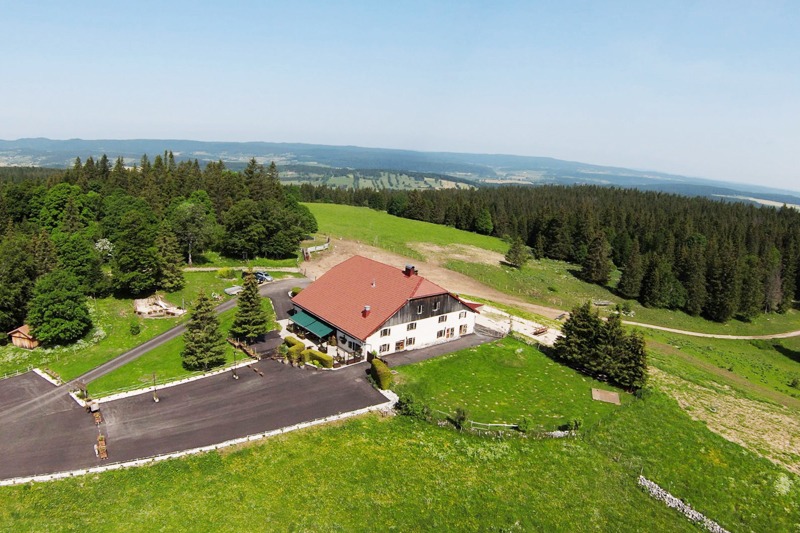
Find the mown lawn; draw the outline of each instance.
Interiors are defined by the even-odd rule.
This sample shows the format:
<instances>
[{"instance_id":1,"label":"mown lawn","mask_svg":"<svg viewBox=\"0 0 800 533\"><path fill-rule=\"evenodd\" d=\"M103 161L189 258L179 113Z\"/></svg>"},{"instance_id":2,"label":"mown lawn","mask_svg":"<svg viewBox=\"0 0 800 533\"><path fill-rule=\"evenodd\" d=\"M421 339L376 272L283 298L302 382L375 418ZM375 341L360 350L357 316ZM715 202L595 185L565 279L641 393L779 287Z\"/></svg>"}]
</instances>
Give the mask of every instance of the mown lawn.
<instances>
[{"instance_id":1,"label":"mown lawn","mask_svg":"<svg viewBox=\"0 0 800 533\"><path fill-rule=\"evenodd\" d=\"M180 336L146 353L137 359L102 377L90 383L89 388L92 397L99 397L123 390L147 386L152 383L154 372L159 383L185 378L200 373L187 370L183 368L180 354L184 346L184 337ZM219 315L220 323L220 329L226 334L233 323L236 309L234 308ZM234 359L241 361L245 355L240 352L235 352L232 346L226 342L225 347L226 365L233 363ZM272 306L269 298L264 298L261 302L271 318L270 329L276 327Z\"/></svg>"},{"instance_id":2,"label":"mown lawn","mask_svg":"<svg viewBox=\"0 0 800 533\"><path fill-rule=\"evenodd\" d=\"M327 234L334 238L342 238L356 240L413 258L425 260L421 254L406 245L411 242L431 243L442 246L454 243L469 245L504 254L509 246L498 238L467 232L446 226L400 218L368 208L329 204L307 203L306 205L316 217L321 233Z\"/></svg>"},{"instance_id":3,"label":"mown lawn","mask_svg":"<svg viewBox=\"0 0 800 533\"><path fill-rule=\"evenodd\" d=\"M263 267L267 268L286 267L296 267L298 262L296 257L284 259L252 258L231 258L223 256L217 252L211 251L206 252L193 256L193 267L216 267L220 268L227 267Z\"/></svg>"},{"instance_id":4,"label":"mown lawn","mask_svg":"<svg viewBox=\"0 0 800 533\"><path fill-rule=\"evenodd\" d=\"M55 482L0 489L0 524L12 531L57 531L101 529L105 531L388 531L449 530L472 531L584 531L697 531L687 521L637 488L634 477L595 448L580 441L491 441L399 417L387 419L367 416L336 425L285 435L232 452L217 452L146 467Z\"/></svg>"},{"instance_id":5,"label":"mown lawn","mask_svg":"<svg viewBox=\"0 0 800 533\"><path fill-rule=\"evenodd\" d=\"M94 326L84 339L72 345L47 349L41 348L31 351L19 349L9 345L0 348L0 375L33 367L47 367L66 380L70 380L140 344L182 322L186 317L143 319L136 318L132 299L120 299L109 297L100 299L90 299L88 303ZM165 294L165 299L176 305L190 305L201 288L208 293L217 292L223 300L230 298L224 294L223 289L237 283L220 279L215 272L185 272L186 285L181 291ZM137 320L142 330L138 335L131 335L131 324Z\"/></svg>"},{"instance_id":6,"label":"mown lawn","mask_svg":"<svg viewBox=\"0 0 800 533\"><path fill-rule=\"evenodd\" d=\"M465 408L471 420L484 423L501 423L516 424L524 418L534 427L549 431L574 420L580 420L583 425L593 425L619 407L615 405L591 400L591 388L597 388L619 392L622 401L626 403L631 400L631 396L605 383L599 382L551 360L537 349L517 340L508 338L416 364L396 368L397 391L411 393L435 409L451 414L458 408Z\"/></svg>"}]
</instances>

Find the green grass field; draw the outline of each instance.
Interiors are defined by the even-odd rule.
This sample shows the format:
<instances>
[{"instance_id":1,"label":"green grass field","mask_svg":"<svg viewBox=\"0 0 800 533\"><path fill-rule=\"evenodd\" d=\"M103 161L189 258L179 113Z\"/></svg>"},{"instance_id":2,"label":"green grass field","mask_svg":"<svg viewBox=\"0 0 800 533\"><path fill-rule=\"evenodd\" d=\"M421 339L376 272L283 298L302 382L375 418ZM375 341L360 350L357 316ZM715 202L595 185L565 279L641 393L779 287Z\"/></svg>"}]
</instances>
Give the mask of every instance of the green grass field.
<instances>
[{"instance_id":1,"label":"green grass field","mask_svg":"<svg viewBox=\"0 0 800 533\"><path fill-rule=\"evenodd\" d=\"M313 530L371 531L388 530L697 531L684 517L645 495L635 484L641 472L731 531L792 531L800 522L800 479L708 431L703 424L691 421L671 400L657 392L645 399L629 402L592 427L584 438L555 440L486 439L402 417L382 418L374 414L338 424L285 435L232 451L216 452L141 468L16 487L0 488L0 523L10 531L34 530L61 531L102 527L104 531L157 530L169 531ZM87 512L86 502L113 502L113 512Z\"/></svg>"},{"instance_id":2,"label":"green grass field","mask_svg":"<svg viewBox=\"0 0 800 533\"><path fill-rule=\"evenodd\" d=\"M484 236L444 226L395 217L369 208L329 204L306 204L317 219L321 233L337 238L355 240L413 258L425 260L419 252L409 247L409 243L423 242L443 246L451 244L462 244L504 254L509 246L499 238ZM609 288L587 283L576 277L581 267L569 263L545 259L531 261L522 269L452 260L446 263L445 267L469 276L491 287L539 305L568 310L589 300L604 300L622 304L625 300L615 295ZM633 300L628 300L635 314L629 320L691 331L719 334L740 335L759 335L800 330L800 312L795 310L782 314L761 315L751 322L731 321L721 324L675 311L645 308ZM619 271L614 271L609 287L614 287L619 280Z\"/></svg>"},{"instance_id":3,"label":"green grass field","mask_svg":"<svg viewBox=\"0 0 800 533\"><path fill-rule=\"evenodd\" d=\"M182 336L166 343L108 374L90 383L89 388L92 396L100 397L124 390L147 386L152 383L154 372L159 383L185 378L200 373L189 371L183 368L180 354L184 346L184 340ZM233 323L236 309L231 309L219 315L220 323L220 329L226 334ZM243 360L244 354L240 352L236 352L230 344L225 344L226 365L233 363L235 358L239 361ZM265 309L271 317L270 330L277 326L274 321L274 313L270 300L265 297L262 302Z\"/></svg>"},{"instance_id":4,"label":"green grass field","mask_svg":"<svg viewBox=\"0 0 800 533\"><path fill-rule=\"evenodd\" d=\"M285 259L251 258L231 258L225 257L217 252L211 251L206 252L193 256L193 267L216 267L220 268L227 267L262 267L266 268L287 267L296 267L298 261L296 257Z\"/></svg>"},{"instance_id":5,"label":"green grass field","mask_svg":"<svg viewBox=\"0 0 800 533\"><path fill-rule=\"evenodd\" d=\"M429 360L421 363L398 368L396 391L413 393L417 398L424 398L430 407L451 414L459 407L466 409L470 419L478 422L516 424L525 417L532 426L547 431L555 430L561 425L577 419L585 425L593 425L618 407L611 404L593 401L590 389L595 388L620 392L621 400L626 403L631 400L630 395L554 362L535 348L517 340L508 338L496 342Z\"/></svg>"},{"instance_id":6,"label":"green grass field","mask_svg":"<svg viewBox=\"0 0 800 533\"><path fill-rule=\"evenodd\" d=\"M800 377L800 352L797 339L740 341L693 337L649 330L641 330L649 340L671 346L694 358L714 366L725 372L742 377L749 382L785 395L800 399L800 389L791 387L792 378Z\"/></svg>"},{"instance_id":7,"label":"green grass field","mask_svg":"<svg viewBox=\"0 0 800 533\"><path fill-rule=\"evenodd\" d=\"M527 300L533 303L568 310L587 301L608 301L615 304L602 309L603 314L612 311L617 303L621 304L627 301L634 313L632 317L625 317L626 320L697 332L731 335L760 335L800 330L800 312L793 310L783 314L761 315L751 322L732 320L723 324L707 320L701 317L694 317L680 311L646 308L634 300L626 300L614 294L609 288L587 283L576 277L580 267L564 262L545 259L530 261L522 270L499 265L495 266L461 261L448 261L447 268L471 277L501 291ZM609 286L615 286L619 277L619 272L615 271Z\"/></svg>"},{"instance_id":8,"label":"green grass field","mask_svg":"<svg viewBox=\"0 0 800 533\"><path fill-rule=\"evenodd\" d=\"M506 251L508 246L501 239L466 232L450 227L396 217L367 208L328 204L309 203L305 204L316 217L321 233L328 234L333 238L342 238L356 240L413 258L424 259L419 253L406 245L411 242L422 242L445 246L452 243L459 243L502 253Z\"/></svg>"},{"instance_id":9,"label":"green grass field","mask_svg":"<svg viewBox=\"0 0 800 533\"><path fill-rule=\"evenodd\" d=\"M0 375L34 367L48 367L65 380L70 380L144 342L181 322L185 318L170 318L136 319L132 300L109 297L100 299L89 299L89 305L94 327L81 342L69 346L49 349L38 348L31 351L23 350L10 345L0 347ZM215 272L185 272L186 286L178 292L165 294L165 299L176 305L190 305L201 288L208 293L218 292L223 300L228 298L222 290L237 283L218 278ZM131 322L136 320L140 323L141 331L136 337L130 333Z\"/></svg>"}]
</instances>

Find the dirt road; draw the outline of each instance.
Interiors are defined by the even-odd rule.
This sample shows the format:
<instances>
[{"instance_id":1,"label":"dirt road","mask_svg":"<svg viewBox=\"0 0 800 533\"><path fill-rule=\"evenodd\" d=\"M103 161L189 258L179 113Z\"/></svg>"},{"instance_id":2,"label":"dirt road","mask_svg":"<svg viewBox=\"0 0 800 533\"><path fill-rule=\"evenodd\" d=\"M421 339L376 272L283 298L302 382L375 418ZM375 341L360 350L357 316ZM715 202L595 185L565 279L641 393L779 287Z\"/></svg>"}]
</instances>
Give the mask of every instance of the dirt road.
<instances>
[{"instance_id":1,"label":"dirt road","mask_svg":"<svg viewBox=\"0 0 800 533\"><path fill-rule=\"evenodd\" d=\"M496 290L470 277L447 269L443 266L447 260L456 258L465 261L493 264L498 264L503 258L501 254L468 246L455 244L446 248L425 243L410 243L408 246L418 251L426 257L425 261L413 259L359 242L340 239L332 239L332 248L322 254L315 254L311 262L301 263L301 271L312 281L337 264L354 255L359 255L401 268L407 264L413 264L419 271L421 275L457 294L473 296L492 301L499 302L552 319L564 314L566 310L559 309L533 304L522 299ZM735 340L779 339L800 336L800 330L791 332L766 335L744 336L705 333L681 330L648 324L629 321L622 321L627 325L664 331L691 336Z\"/></svg>"},{"instance_id":2,"label":"dirt road","mask_svg":"<svg viewBox=\"0 0 800 533\"><path fill-rule=\"evenodd\" d=\"M444 256L452 257L445 249L437 248L441 253L431 253L432 249L429 245L420 245L420 250L428 259L424 261L410 258L371 246L353 241L333 239L332 248L321 254L315 254L310 262L302 263L301 270L312 281L337 264L354 255L359 255L400 268L407 264L413 264L419 271L420 275L441 286L457 294L474 296L485 299L500 302L552 319L562 314L565 311L534 304L493 289L465 275L444 268ZM465 260L476 262L499 261L502 255L475 248L454 245L452 252Z\"/></svg>"}]
</instances>

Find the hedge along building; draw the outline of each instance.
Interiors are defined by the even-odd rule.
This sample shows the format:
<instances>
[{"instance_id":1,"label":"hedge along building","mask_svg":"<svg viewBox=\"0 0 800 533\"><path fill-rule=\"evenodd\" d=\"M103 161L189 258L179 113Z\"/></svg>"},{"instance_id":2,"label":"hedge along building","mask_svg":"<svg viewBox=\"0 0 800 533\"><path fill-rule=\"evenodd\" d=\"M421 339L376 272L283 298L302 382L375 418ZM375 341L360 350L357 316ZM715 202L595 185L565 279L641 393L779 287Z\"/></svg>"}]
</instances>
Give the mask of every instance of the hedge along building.
<instances>
[{"instance_id":1,"label":"hedge along building","mask_svg":"<svg viewBox=\"0 0 800 533\"><path fill-rule=\"evenodd\" d=\"M420 276L414 266L408 265L403 270L360 256L353 256L334 267L293 298L294 310L290 320L319 338L335 339L338 346L344 350L364 356L373 351L383 355L449 341L473 333L478 304L468 303L443 288Z\"/></svg>"}]
</instances>

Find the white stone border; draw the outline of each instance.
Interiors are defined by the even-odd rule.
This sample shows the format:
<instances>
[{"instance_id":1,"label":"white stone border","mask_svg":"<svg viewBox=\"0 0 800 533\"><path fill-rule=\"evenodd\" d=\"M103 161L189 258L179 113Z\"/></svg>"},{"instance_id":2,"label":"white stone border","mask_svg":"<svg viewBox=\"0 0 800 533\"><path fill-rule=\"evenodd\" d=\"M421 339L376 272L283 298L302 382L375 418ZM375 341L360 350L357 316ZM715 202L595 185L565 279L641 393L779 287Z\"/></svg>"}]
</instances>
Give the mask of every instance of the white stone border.
<instances>
[{"instance_id":1,"label":"white stone border","mask_svg":"<svg viewBox=\"0 0 800 533\"><path fill-rule=\"evenodd\" d=\"M155 385L155 389L160 390L191 382L221 374L232 370L248 366L257 362L249 357L238 363L213 371L185 378L178 380ZM152 393L154 389L152 385L147 387L119 393L97 398L92 398L92 401L96 401L100 403L108 402L147 393Z\"/></svg>"},{"instance_id":2,"label":"white stone border","mask_svg":"<svg viewBox=\"0 0 800 533\"><path fill-rule=\"evenodd\" d=\"M182 451L148 457L140 459L77 470L48 474L15 478L0 480L0 486L7 486L38 482L43 482L126 468L146 465L170 459L180 458L185 456L207 452L275 436L364 414L374 411L381 411L388 412L393 407L393 401L383 403L360 409L290 426L230 440L220 443Z\"/></svg>"},{"instance_id":3,"label":"white stone border","mask_svg":"<svg viewBox=\"0 0 800 533\"><path fill-rule=\"evenodd\" d=\"M648 492L650 496L657 500L662 501L669 507L677 510L687 517L689 520L700 524L713 533L731 533L717 523L694 509L690 506L663 489L657 484L641 475L638 478L638 485L642 487Z\"/></svg>"},{"instance_id":4,"label":"white stone border","mask_svg":"<svg viewBox=\"0 0 800 533\"><path fill-rule=\"evenodd\" d=\"M33 368L32 371L58 388L62 383L55 379L46 372L38 368Z\"/></svg>"}]
</instances>

